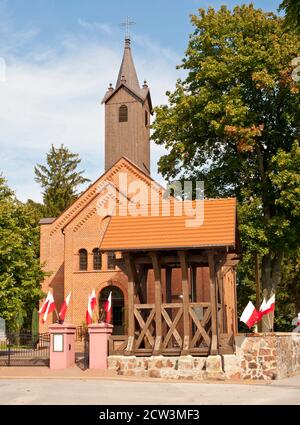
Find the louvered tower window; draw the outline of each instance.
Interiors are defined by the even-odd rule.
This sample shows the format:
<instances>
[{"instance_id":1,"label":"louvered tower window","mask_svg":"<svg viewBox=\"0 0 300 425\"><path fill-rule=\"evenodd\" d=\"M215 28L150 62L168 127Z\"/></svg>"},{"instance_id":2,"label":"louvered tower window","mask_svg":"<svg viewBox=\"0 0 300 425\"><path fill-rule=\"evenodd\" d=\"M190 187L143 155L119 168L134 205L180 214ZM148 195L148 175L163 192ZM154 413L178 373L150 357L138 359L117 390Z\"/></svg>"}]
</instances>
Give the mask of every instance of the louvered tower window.
<instances>
[{"instance_id":1,"label":"louvered tower window","mask_svg":"<svg viewBox=\"0 0 300 425\"><path fill-rule=\"evenodd\" d=\"M119 112L119 122L128 122L128 107L126 105L122 105L121 107L120 105Z\"/></svg>"}]
</instances>

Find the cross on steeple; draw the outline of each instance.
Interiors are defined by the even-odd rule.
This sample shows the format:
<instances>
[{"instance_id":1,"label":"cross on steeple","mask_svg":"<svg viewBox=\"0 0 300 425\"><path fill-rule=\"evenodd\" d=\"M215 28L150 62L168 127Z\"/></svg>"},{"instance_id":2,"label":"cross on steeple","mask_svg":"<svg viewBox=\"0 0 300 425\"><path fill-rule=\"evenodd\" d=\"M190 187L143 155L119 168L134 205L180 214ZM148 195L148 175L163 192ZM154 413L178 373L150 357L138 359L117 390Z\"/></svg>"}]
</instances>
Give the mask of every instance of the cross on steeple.
<instances>
[{"instance_id":1,"label":"cross on steeple","mask_svg":"<svg viewBox=\"0 0 300 425\"><path fill-rule=\"evenodd\" d=\"M120 25L123 27L125 27L125 37L126 39L130 39L130 27L136 25L136 23L130 20L130 17L127 17Z\"/></svg>"}]
</instances>

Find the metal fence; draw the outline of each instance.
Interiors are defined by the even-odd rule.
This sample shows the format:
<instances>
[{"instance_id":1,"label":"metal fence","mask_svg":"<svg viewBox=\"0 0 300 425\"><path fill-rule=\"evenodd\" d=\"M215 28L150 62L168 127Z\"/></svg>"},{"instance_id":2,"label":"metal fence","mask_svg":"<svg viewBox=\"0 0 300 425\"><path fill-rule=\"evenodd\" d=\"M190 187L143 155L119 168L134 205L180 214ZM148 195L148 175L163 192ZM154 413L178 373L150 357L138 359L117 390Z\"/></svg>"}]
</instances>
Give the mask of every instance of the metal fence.
<instances>
[{"instance_id":1,"label":"metal fence","mask_svg":"<svg viewBox=\"0 0 300 425\"><path fill-rule=\"evenodd\" d=\"M7 333L5 338L0 341L0 366L49 366L50 348L50 333L37 334L33 334L29 332L23 332L21 333Z\"/></svg>"}]
</instances>

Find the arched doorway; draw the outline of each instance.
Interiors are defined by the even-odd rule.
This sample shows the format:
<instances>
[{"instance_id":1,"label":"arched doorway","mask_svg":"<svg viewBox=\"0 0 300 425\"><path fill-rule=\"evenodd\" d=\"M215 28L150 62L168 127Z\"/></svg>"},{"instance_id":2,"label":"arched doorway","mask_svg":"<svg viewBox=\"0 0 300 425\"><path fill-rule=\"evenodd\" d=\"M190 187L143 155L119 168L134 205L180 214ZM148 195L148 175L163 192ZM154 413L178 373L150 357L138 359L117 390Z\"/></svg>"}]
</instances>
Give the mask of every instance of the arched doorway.
<instances>
[{"instance_id":1,"label":"arched doorway","mask_svg":"<svg viewBox=\"0 0 300 425\"><path fill-rule=\"evenodd\" d=\"M124 296L122 290L115 286L111 285L106 287L100 292L99 301L99 306L100 310L104 309L104 305L107 300L109 296L110 292L112 292L112 323L114 326L113 331L113 335L124 335ZM101 315L101 310L99 314Z\"/></svg>"}]
</instances>

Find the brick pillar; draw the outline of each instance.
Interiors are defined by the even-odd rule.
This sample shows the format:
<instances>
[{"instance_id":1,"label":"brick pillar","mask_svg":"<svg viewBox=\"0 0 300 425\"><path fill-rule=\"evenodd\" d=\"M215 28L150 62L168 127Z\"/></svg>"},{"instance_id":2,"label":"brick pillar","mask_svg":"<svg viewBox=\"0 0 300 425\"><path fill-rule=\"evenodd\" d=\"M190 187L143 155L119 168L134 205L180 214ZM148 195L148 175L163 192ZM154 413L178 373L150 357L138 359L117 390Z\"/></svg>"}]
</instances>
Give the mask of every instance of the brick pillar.
<instances>
[{"instance_id":1,"label":"brick pillar","mask_svg":"<svg viewBox=\"0 0 300 425\"><path fill-rule=\"evenodd\" d=\"M50 338L50 369L64 369L73 366L75 362L75 336L76 328L73 324L65 323L63 324L54 324L49 326Z\"/></svg>"},{"instance_id":2,"label":"brick pillar","mask_svg":"<svg viewBox=\"0 0 300 425\"><path fill-rule=\"evenodd\" d=\"M113 325L106 323L102 322L102 323L93 324L88 326L89 338L89 369L107 369L108 365L107 359L108 357L108 341L113 329Z\"/></svg>"}]
</instances>

